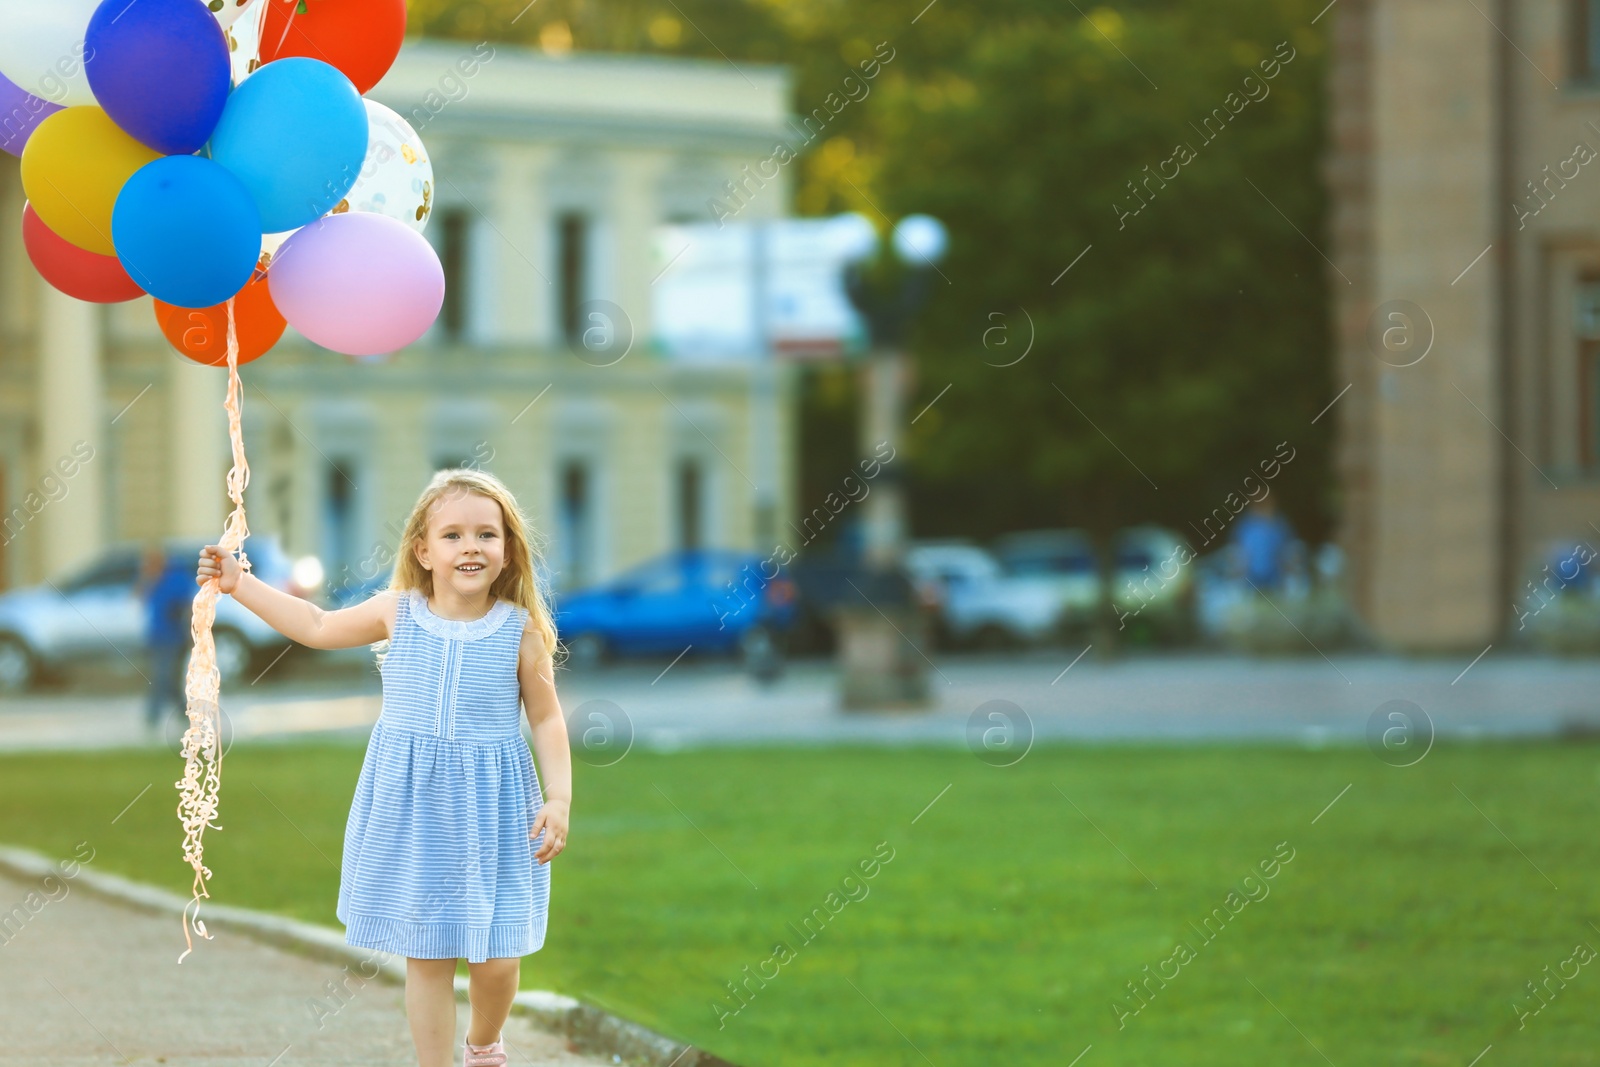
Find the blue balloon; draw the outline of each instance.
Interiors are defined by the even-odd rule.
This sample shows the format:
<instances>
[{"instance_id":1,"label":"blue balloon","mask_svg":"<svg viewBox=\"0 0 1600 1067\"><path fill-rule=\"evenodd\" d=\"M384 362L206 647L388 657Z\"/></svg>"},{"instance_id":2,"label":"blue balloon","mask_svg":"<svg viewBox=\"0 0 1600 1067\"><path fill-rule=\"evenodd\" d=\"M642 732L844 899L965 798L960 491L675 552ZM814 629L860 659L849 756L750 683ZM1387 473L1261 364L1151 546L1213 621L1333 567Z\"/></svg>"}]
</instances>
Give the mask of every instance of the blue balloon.
<instances>
[{"instance_id":1,"label":"blue balloon","mask_svg":"<svg viewBox=\"0 0 1600 1067\"><path fill-rule=\"evenodd\" d=\"M224 32L205 4L193 0L103 0L89 21L85 37L85 72L97 102L117 125L135 139L164 154L191 154L205 145L223 112L231 84L230 56Z\"/></svg>"},{"instance_id":2,"label":"blue balloon","mask_svg":"<svg viewBox=\"0 0 1600 1067\"><path fill-rule=\"evenodd\" d=\"M140 286L157 299L179 307L209 308L231 298L250 280L261 251L261 218L251 195L239 179L217 163L198 156L174 155L155 160L136 170L119 192L112 213L112 237L119 261Z\"/></svg>"},{"instance_id":3,"label":"blue balloon","mask_svg":"<svg viewBox=\"0 0 1600 1067\"><path fill-rule=\"evenodd\" d=\"M304 226L335 208L359 176L368 146L368 121L364 105L352 82L336 68L319 60L294 57L266 63L233 91L211 138L210 156L237 176L254 196L267 234Z\"/></svg>"}]
</instances>

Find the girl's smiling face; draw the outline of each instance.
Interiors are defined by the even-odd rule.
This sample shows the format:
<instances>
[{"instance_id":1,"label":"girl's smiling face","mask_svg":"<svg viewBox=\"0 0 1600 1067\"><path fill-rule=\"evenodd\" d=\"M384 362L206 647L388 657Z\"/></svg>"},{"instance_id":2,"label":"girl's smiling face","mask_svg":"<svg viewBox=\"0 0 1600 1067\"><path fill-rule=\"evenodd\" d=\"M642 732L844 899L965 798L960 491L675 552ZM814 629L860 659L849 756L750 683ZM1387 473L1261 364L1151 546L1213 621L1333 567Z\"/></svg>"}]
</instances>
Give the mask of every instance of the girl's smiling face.
<instances>
[{"instance_id":1,"label":"girl's smiling face","mask_svg":"<svg viewBox=\"0 0 1600 1067\"><path fill-rule=\"evenodd\" d=\"M474 492L448 492L435 503L430 513L425 538L416 547L417 558L424 568L432 572L436 594L442 591L441 582L464 599L475 601L487 593L505 566L505 540L504 521L500 505L490 498Z\"/></svg>"}]
</instances>

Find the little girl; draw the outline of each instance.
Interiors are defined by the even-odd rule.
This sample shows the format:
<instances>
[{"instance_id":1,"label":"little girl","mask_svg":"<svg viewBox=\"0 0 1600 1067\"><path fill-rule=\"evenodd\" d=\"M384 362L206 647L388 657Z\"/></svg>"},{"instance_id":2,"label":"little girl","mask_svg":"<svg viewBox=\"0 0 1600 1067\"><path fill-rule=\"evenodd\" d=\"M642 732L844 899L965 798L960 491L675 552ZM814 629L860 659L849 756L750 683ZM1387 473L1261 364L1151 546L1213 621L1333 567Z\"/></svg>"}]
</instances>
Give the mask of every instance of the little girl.
<instances>
[{"instance_id":1,"label":"little girl","mask_svg":"<svg viewBox=\"0 0 1600 1067\"><path fill-rule=\"evenodd\" d=\"M383 708L371 734L346 830L337 917L347 926L347 943L407 956L406 1006L420 1067L446 1067L453 1055L456 1018L454 978L459 957L469 961L471 1015L466 1038L464 1067L499 1067L507 1062L500 1034L519 984L521 956L540 950L545 940L551 860L565 848L573 784L567 734L553 680L555 628L536 575L528 527L509 489L493 476L469 468L435 473L406 522L390 587L356 606L328 612L243 572L237 559L214 544L201 549L197 582L219 579L221 589L293 641L322 650L385 643L379 658ZM518 725L519 698L526 711L548 791L544 793Z\"/></svg>"}]
</instances>

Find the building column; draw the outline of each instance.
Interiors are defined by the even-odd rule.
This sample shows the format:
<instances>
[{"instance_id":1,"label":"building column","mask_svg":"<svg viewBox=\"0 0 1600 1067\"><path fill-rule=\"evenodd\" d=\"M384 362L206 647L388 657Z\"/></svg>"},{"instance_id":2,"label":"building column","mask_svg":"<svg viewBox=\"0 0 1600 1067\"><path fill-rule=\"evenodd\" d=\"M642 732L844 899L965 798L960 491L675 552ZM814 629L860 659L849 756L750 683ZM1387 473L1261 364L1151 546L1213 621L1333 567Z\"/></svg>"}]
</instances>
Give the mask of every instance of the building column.
<instances>
[{"instance_id":1,"label":"building column","mask_svg":"<svg viewBox=\"0 0 1600 1067\"><path fill-rule=\"evenodd\" d=\"M1495 639L1508 612L1499 581L1502 441L1504 396L1498 376L1501 262L1493 252L1462 278L1447 265L1468 263L1496 241L1495 87L1499 33L1475 11L1458 12L1440 0L1417 5L1389 0L1376 9L1372 56L1374 308L1367 321L1378 337L1369 350L1376 366L1372 423L1377 450L1370 624L1379 639L1391 647L1422 651L1471 651ZM1397 327L1424 352L1387 350L1384 331ZM1452 56L1449 67L1408 63L1417 47ZM1442 79L1450 88L1450 107L1442 110L1430 94ZM1388 301L1408 301L1420 310L1388 311Z\"/></svg>"},{"instance_id":2,"label":"building column","mask_svg":"<svg viewBox=\"0 0 1600 1067\"><path fill-rule=\"evenodd\" d=\"M615 181L611 209L613 234L618 242L614 257L616 301L629 316L635 349L647 342L651 335L651 287L657 270L653 248L655 229L662 220L659 191L660 177L669 162L667 155L655 152L619 152L614 155Z\"/></svg>"},{"instance_id":3,"label":"building column","mask_svg":"<svg viewBox=\"0 0 1600 1067\"><path fill-rule=\"evenodd\" d=\"M107 462L102 414L103 395L101 337L98 309L41 283L41 315L38 350L39 370L38 404L39 446L37 454L38 476L53 471L66 486L65 494L42 507L37 519L40 561L45 577L52 577L100 552L104 539L104 491ZM76 468L69 478L64 472Z\"/></svg>"},{"instance_id":4,"label":"building column","mask_svg":"<svg viewBox=\"0 0 1600 1067\"><path fill-rule=\"evenodd\" d=\"M548 208L543 179L554 153L548 146L520 146L503 151L496 170L493 202L502 232L489 230L483 240L492 242L496 253L498 296L496 303L498 324L493 340L506 344L535 345L549 342L560 333L555 326L555 288L550 265Z\"/></svg>"},{"instance_id":5,"label":"building column","mask_svg":"<svg viewBox=\"0 0 1600 1067\"><path fill-rule=\"evenodd\" d=\"M214 543L221 535L227 514L232 505L227 496L226 477L231 461L224 404L227 385L227 369L206 366L176 357L169 362L168 391L170 425L168 478L171 489L168 535L205 538ZM250 418L248 391L241 394L244 419Z\"/></svg>"}]
</instances>

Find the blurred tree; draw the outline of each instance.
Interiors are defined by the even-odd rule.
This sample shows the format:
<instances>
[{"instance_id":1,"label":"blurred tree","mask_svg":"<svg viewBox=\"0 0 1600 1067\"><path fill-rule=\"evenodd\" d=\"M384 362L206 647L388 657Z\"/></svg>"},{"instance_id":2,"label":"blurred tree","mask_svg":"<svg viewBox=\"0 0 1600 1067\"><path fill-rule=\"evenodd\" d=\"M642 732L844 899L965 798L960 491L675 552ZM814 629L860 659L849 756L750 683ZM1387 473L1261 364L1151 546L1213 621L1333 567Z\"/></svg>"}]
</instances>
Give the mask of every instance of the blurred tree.
<instances>
[{"instance_id":1,"label":"blurred tree","mask_svg":"<svg viewBox=\"0 0 1600 1067\"><path fill-rule=\"evenodd\" d=\"M691 56L737 66L747 63L783 64L793 69L796 81L795 111L802 114L821 104L880 42L905 38L910 16L881 0L848 5L838 0L533 0L410 0L409 26L429 36L476 40L507 40L557 53L571 49ZM852 208L866 209L865 196L851 189L847 179L864 189L874 166L868 149L873 121L868 108L851 105L830 122L826 136L811 147L797 179L797 202L805 214L824 214ZM903 76L890 65L884 75Z\"/></svg>"},{"instance_id":2,"label":"blurred tree","mask_svg":"<svg viewBox=\"0 0 1600 1067\"><path fill-rule=\"evenodd\" d=\"M1124 18L1100 8L1073 24L993 26L944 77L906 86L880 104L885 165L877 180L890 214L921 209L946 219L954 236L948 286L923 323L921 404L950 389L915 427L919 526L981 533L1054 522L1100 527L1155 518L1186 532L1219 506L1286 441L1295 458L1270 485L1304 533L1324 537L1330 523L1328 448L1333 419L1310 424L1332 397L1326 285L1345 281L1322 257L1324 201L1318 178L1322 125L1323 45L1301 4L1231 0L1219 5L1186 4Z\"/></svg>"},{"instance_id":3,"label":"blurred tree","mask_svg":"<svg viewBox=\"0 0 1600 1067\"><path fill-rule=\"evenodd\" d=\"M1328 461L1333 417L1310 423L1339 390L1331 378L1327 285L1346 283L1326 259L1325 202L1319 178L1325 50L1319 0L1128 0L1114 8L1039 0L896 0L411 0L412 25L440 37L512 39L535 46L698 56L718 62L783 62L796 72L796 114L809 112L884 41L895 51L866 98L845 108L799 165L796 208L805 215L858 209L888 230L888 217L926 210L950 225L952 251L913 345L922 370L911 413L936 400L912 427L913 525L917 535L976 535L1043 525L1085 525L1103 532L1134 521L1163 521L1202 545L1194 529L1286 442L1295 454L1269 486L1302 534L1326 537L1336 505ZM807 392L806 421L833 428L848 410L837 377ZM850 466L842 447L829 447L803 475L805 485L823 485Z\"/></svg>"}]
</instances>

